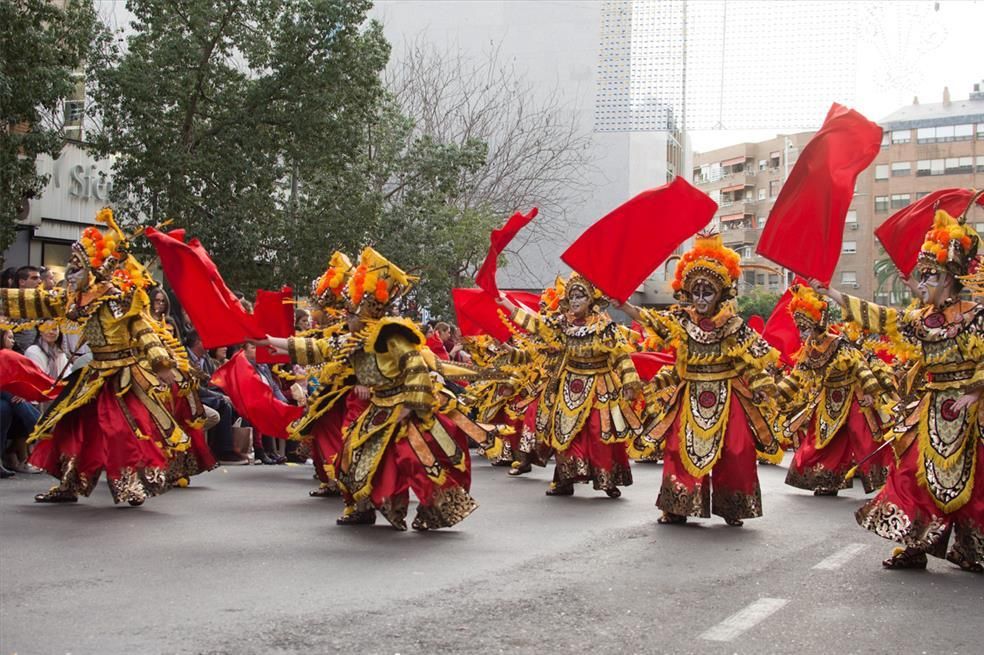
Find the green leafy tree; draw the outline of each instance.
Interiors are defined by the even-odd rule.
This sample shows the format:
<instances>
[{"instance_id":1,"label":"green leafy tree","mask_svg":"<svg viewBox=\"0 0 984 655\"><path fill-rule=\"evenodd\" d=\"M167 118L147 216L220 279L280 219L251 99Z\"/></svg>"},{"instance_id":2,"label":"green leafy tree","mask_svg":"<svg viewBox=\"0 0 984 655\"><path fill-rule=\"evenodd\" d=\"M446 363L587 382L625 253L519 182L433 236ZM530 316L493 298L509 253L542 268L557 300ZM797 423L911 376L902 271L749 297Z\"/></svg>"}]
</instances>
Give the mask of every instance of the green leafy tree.
<instances>
[{"instance_id":1,"label":"green leafy tree","mask_svg":"<svg viewBox=\"0 0 984 655\"><path fill-rule=\"evenodd\" d=\"M738 313L743 319L747 320L754 315L758 315L767 320L782 296L777 293L758 288L754 288L750 291L739 295L737 300L738 304Z\"/></svg>"},{"instance_id":2,"label":"green leafy tree","mask_svg":"<svg viewBox=\"0 0 984 655\"><path fill-rule=\"evenodd\" d=\"M62 101L75 95L79 87L78 71L89 54L101 27L90 1L69 1L64 9L47 0L0 0L0 93L0 106L5 126L0 130L0 252L13 242L16 221L25 207L24 201L38 193L47 182L46 177L38 174L35 165L36 158L43 153L57 158L65 141L65 112Z\"/></svg>"},{"instance_id":3,"label":"green leafy tree","mask_svg":"<svg viewBox=\"0 0 984 655\"><path fill-rule=\"evenodd\" d=\"M92 65L92 94L103 121L93 140L99 155L114 155L114 190L116 202L132 222L155 223L170 219L201 240L232 285L246 289L288 282L301 286L322 268L334 244L358 240L348 230L372 221L377 206L365 189L365 172L358 170L368 147L366 126L376 120L383 91L379 76L390 51L378 24L366 21L367 0L229 0L207 1L131 0L127 7L136 17L124 49L108 40L101 60ZM318 207L323 197L314 186L325 179L347 199L340 207Z\"/></svg>"}]
</instances>

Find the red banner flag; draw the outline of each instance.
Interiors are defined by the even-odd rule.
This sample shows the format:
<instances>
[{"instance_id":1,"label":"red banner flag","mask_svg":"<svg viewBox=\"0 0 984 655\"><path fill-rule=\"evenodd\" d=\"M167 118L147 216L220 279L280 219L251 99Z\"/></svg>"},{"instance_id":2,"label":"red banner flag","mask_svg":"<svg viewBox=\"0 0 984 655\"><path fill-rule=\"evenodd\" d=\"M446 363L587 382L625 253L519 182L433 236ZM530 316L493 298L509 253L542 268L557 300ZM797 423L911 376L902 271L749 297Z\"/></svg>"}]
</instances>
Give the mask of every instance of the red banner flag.
<instances>
[{"instance_id":1,"label":"red banner flag","mask_svg":"<svg viewBox=\"0 0 984 655\"><path fill-rule=\"evenodd\" d=\"M780 352L781 358L786 365L791 366L795 364L793 357L802 347L799 331L788 308L792 298L792 292L788 289L780 299L775 308L766 322L762 334L763 339ZM804 280L797 278L794 283L807 284Z\"/></svg>"},{"instance_id":2,"label":"red banner flag","mask_svg":"<svg viewBox=\"0 0 984 655\"><path fill-rule=\"evenodd\" d=\"M875 230L875 234L890 257L904 277L909 277L917 263L918 256L926 234L932 227L936 210L940 209L957 218L966 210L974 195L974 191L970 189L954 188L945 188L932 192L890 216L880 227ZM984 195L976 202L984 207Z\"/></svg>"},{"instance_id":3,"label":"red banner flag","mask_svg":"<svg viewBox=\"0 0 984 655\"><path fill-rule=\"evenodd\" d=\"M280 438L288 438L287 428L290 424L301 417L304 411L302 407L290 405L276 398L270 386L246 358L244 352L240 351L213 373L211 383L223 390L230 399L236 411L263 435Z\"/></svg>"},{"instance_id":4,"label":"red banner flag","mask_svg":"<svg viewBox=\"0 0 984 655\"><path fill-rule=\"evenodd\" d=\"M0 349L0 391L6 392L30 402L43 402L55 399L61 390L62 382L57 382L31 360L25 356L8 349Z\"/></svg>"},{"instance_id":5,"label":"red banner flag","mask_svg":"<svg viewBox=\"0 0 984 655\"><path fill-rule=\"evenodd\" d=\"M475 278L476 285L496 298L499 292L496 279L498 257L519 231L531 221L538 214L538 210L535 206L528 214L515 213L503 227L492 231L490 237L490 249Z\"/></svg>"},{"instance_id":6,"label":"red banner flag","mask_svg":"<svg viewBox=\"0 0 984 655\"><path fill-rule=\"evenodd\" d=\"M224 283L216 267L197 239L184 243L184 230L162 233L150 227L145 233L156 250L165 274L181 305L198 332L206 349L241 343L250 338L261 338L266 335L257 329L251 317Z\"/></svg>"},{"instance_id":7,"label":"red banner flag","mask_svg":"<svg viewBox=\"0 0 984 655\"><path fill-rule=\"evenodd\" d=\"M821 128L804 148L775 202L757 248L758 253L776 263L805 277L812 277L829 284L841 253L845 220L854 192L856 178L876 157L880 149L882 128L852 109L834 103Z\"/></svg>"},{"instance_id":8,"label":"red banner flag","mask_svg":"<svg viewBox=\"0 0 984 655\"><path fill-rule=\"evenodd\" d=\"M456 288L451 291L458 326L463 336L489 335L503 342L509 339L512 334L498 312L509 314L499 307L492 296L480 289ZM518 291L506 291L505 295L515 304L536 313L540 297L535 294ZM519 327L512 323L515 329L521 331Z\"/></svg>"},{"instance_id":9,"label":"red banner flag","mask_svg":"<svg viewBox=\"0 0 984 655\"><path fill-rule=\"evenodd\" d=\"M675 365L676 359L675 354L671 352L636 352L630 353L630 357L641 379L647 382L651 380L663 367Z\"/></svg>"},{"instance_id":10,"label":"red banner flag","mask_svg":"<svg viewBox=\"0 0 984 655\"><path fill-rule=\"evenodd\" d=\"M644 191L612 211L592 225L561 255L561 259L606 294L621 302L625 302L644 280L685 241L707 225L717 209L717 205L709 196L677 176L673 181L661 187Z\"/></svg>"},{"instance_id":11,"label":"red banner flag","mask_svg":"<svg viewBox=\"0 0 984 655\"><path fill-rule=\"evenodd\" d=\"M294 335L294 313L293 292L291 287L285 286L279 291L257 290L256 295L256 301L254 305L253 318L258 329L268 335L278 337L289 337ZM274 355L265 347L257 347L257 353L256 358L259 363L276 364L282 364L291 363L288 355Z\"/></svg>"}]
</instances>

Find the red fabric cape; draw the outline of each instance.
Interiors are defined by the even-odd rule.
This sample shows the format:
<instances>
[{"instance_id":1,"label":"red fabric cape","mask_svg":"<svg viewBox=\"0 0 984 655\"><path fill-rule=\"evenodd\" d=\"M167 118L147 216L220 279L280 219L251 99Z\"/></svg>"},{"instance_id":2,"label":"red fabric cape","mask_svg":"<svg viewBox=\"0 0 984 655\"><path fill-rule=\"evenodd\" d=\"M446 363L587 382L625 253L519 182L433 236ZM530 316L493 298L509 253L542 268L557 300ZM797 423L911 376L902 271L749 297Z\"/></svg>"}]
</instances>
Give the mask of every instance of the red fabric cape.
<instances>
[{"instance_id":1,"label":"red fabric cape","mask_svg":"<svg viewBox=\"0 0 984 655\"><path fill-rule=\"evenodd\" d=\"M841 253L845 220L854 192L856 178L876 157L880 149L882 129L855 111L834 102L821 128L804 148L775 202L757 248L758 253L776 263L805 277L812 277L829 284Z\"/></svg>"},{"instance_id":2,"label":"red fabric cape","mask_svg":"<svg viewBox=\"0 0 984 655\"><path fill-rule=\"evenodd\" d=\"M496 298L499 292L496 279L498 257L519 231L531 221L538 213L538 209L534 206L528 214L524 215L517 211L503 227L492 231L490 237L490 249L475 278L476 285Z\"/></svg>"},{"instance_id":3,"label":"red fabric cape","mask_svg":"<svg viewBox=\"0 0 984 655\"><path fill-rule=\"evenodd\" d=\"M562 260L609 296L624 303L650 274L671 255L676 248L708 224L717 209L717 204L707 195L680 177L676 177L673 181L663 186L642 192L603 217L586 230L561 256Z\"/></svg>"},{"instance_id":4,"label":"red fabric cape","mask_svg":"<svg viewBox=\"0 0 984 655\"><path fill-rule=\"evenodd\" d=\"M915 268L920 250L926 234L933 225L936 210L941 209L956 218L965 211L973 196L973 190L958 188L945 188L933 192L893 214L880 226L875 230L875 234L902 275L907 278ZM984 206L984 196L978 199L978 204Z\"/></svg>"},{"instance_id":5,"label":"red fabric cape","mask_svg":"<svg viewBox=\"0 0 984 655\"><path fill-rule=\"evenodd\" d=\"M501 309L492 296L480 289L456 288L451 292L458 325L463 336L489 335L500 341L507 341L512 333L503 322L498 313ZM520 291L506 291L505 295L514 303L536 313L539 301L539 295ZM514 329L521 331L519 327L513 324Z\"/></svg>"},{"instance_id":6,"label":"red fabric cape","mask_svg":"<svg viewBox=\"0 0 984 655\"><path fill-rule=\"evenodd\" d=\"M1 349L0 354L0 391L4 391L30 402L43 402L55 399L60 391L63 383L58 383L27 357L9 349Z\"/></svg>"},{"instance_id":7,"label":"red fabric cape","mask_svg":"<svg viewBox=\"0 0 984 655\"><path fill-rule=\"evenodd\" d=\"M292 298L292 290L288 286L279 291L258 291L253 315L246 312L235 295L228 288L215 265L197 239L185 242L185 232L181 229L163 233L148 227L145 233L157 252L164 272L178 300L198 332L206 349L232 345L252 339L262 338L267 334L284 337L293 335L293 304L284 304L283 300ZM282 358L274 359L269 353L258 351L257 359L264 363L289 361Z\"/></svg>"},{"instance_id":8,"label":"red fabric cape","mask_svg":"<svg viewBox=\"0 0 984 655\"><path fill-rule=\"evenodd\" d=\"M272 389L246 358L244 352L240 351L214 373L211 378L211 383L223 390L230 399L237 412L263 435L280 438L288 438L287 429L291 422L301 417L304 411L302 407L290 405L281 401L274 396Z\"/></svg>"}]
</instances>

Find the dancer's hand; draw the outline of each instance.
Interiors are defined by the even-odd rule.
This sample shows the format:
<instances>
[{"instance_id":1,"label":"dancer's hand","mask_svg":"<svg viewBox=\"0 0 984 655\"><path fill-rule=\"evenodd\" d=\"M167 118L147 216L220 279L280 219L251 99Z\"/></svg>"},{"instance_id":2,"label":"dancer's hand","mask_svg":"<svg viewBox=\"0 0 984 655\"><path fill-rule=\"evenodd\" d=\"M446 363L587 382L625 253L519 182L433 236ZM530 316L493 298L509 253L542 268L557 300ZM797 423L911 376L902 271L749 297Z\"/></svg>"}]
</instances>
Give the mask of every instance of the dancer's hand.
<instances>
[{"instance_id":1,"label":"dancer's hand","mask_svg":"<svg viewBox=\"0 0 984 655\"><path fill-rule=\"evenodd\" d=\"M515 304L510 300L500 291L500 295L496 299L496 303L501 307L511 313L515 312L517 308Z\"/></svg>"},{"instance_id":2,"label":"dancer's hand","mask_svg":"<svg viewBox=\"0 0 984 655\"><path fill-rule=\"evenodd\" d=\"M612 305L614 308L623 312L634 320L639 321L641 317L641 313L638 307L628 302L621 303L616 300L612 300Z\"/></svg>"},{"instance_id":3,"label":"dancer's hand","mask_svg":"<svg viewBox=\"0 0 984 655\"><path fill-rule=\"evenodd\" d=\"M288 345L288 340L285 338L267 335L265 338L257 340L253 339L248 341L258 347L265 347L274 354L283 355L289 354Z\"/></svg>"},{"instance_id":4,"label":"dancer's hand","mask_svg":"<svg viewBox=\"0 0 984 655\"><path fill-rule=\"evenodd\" d=\"M405 406L401 407L397 420L398 423L402 423L408 420L412 414L412 410Z\"/></svg>"},{"instance_id":5,"label":"dancer's hand","mask_svg":"<svg viewBox=\"0 0 984 655\"><path fill-rule=\"evenodd\" d=\"M864 395L858 400L860 407L871 407L874 403L874 398L870 395Z\"/></svg>"},{"instance_id":6,"label":"dancer's hand","mask_svg":"<svg viewBox=\"0 0 984 655\"><path fill-rule=\"evenodd\" d=\"M159 381L166 386L169 387L177 383L173 370L169 368L163 368L156 371L156 375Z\"/></svg>"},{"instance_id":7,"label":"dancer's hand","mask_svg":"<svg viewBox=\"0 0 984 655\"><path fill-rule=\"evenodd\" d=\"M355 385L352 391L358 399L363 400L368 400L370 397L370 390L367 386L363 385Z\"/></svg>"},{"instance_id":8,"label":"dancer's hand","mask_svg":"<svg viewBox=\"0 0 984 655\"><path fill-rule=\"evenodd\" d=\"M979 400L981 395L981 391L978 391L966 394L957 399L952 406L952 410L957 413L958 413L968 408Z\"/></svg>"}]
</instances>

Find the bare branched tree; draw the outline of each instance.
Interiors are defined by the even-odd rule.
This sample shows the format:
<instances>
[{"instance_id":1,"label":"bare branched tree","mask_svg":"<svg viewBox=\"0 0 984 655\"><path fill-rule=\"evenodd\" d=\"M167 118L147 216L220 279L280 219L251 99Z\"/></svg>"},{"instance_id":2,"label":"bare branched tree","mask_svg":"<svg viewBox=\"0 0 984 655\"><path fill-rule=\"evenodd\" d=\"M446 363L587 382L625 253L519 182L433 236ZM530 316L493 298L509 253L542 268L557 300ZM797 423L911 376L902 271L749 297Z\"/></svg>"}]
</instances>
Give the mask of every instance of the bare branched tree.
<instances>
[{"instance_id":1,"label":"bare branched tree","mask_svg":"<svg viewBox=\"0 0 984 655\"><path fill-rule=\"evenodd\" d=\"M517 66L502 61L498 45L482 57L470 58L460 51L442 52L418 39L407 46L402 56L393 56L384 80L403 113L414 121L414 136L429 136L440 142L460 144L476 139L489 144L486 163L466 180L458 203L460 210L487 209L505 217L517 210L540 207L540 216L510 250L514 252L532 239L561 237L566 223L566 211L584 201L590 192L589 180L595 169L590 132L583 128L577 108L556 89L537 88Z\"/></svg>"}]
</instances>

